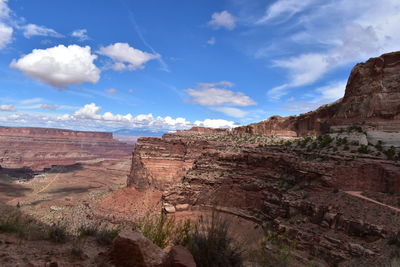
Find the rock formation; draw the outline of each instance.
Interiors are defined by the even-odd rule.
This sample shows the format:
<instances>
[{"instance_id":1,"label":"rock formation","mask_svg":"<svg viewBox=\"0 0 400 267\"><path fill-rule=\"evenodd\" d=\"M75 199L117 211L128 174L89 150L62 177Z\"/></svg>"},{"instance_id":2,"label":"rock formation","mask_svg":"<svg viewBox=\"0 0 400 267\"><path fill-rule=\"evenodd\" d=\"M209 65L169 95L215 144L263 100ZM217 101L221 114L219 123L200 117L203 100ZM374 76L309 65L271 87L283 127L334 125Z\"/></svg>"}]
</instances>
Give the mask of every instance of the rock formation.
<instances>
[{"instance_id":1,"label":"rock formation","mask_svg":"<svg viewBox=\"0 0 400 267\"><path fill-rule=\"evenodd\" d=\"M364 196L361 192L373 194L400 194L400 164L392 160L394 153L399 153L392 147L390 152L384 150L389 146L400 147L400 52L383 55L356 66L351 73L344 98L306 114L283 118L276 115L265 121L229 130L193 129L165 135L161 138L140 138L135 148L130 175L127 184L141 190L153 188L163 191L164 210L168 213L178 213L185 210L200 210L214 207L220 211L252 221L262 225L268 224L282 237L296 242L303 263L310 263L310 259L323 259L327 265L341 263L352 264L377 263L390 249L387 244L387 239L398 231L397 226L400 222L400 209ZM297 138L304 136L321 136L328 133L332 136L312 141L301 139L298 143L286 145L274 140L274 136ZM375 148L370 144L386 144L386 148ZM345 138L346 144L338 148Z\"/></svg>"},{"instance_id":2,"label":"rock formation","mask_svg":"<svg viewBox=\"0 0 400 267\"><path fill-rule=\"evenodd\" d=\"M400 139L400 92L399 88L400 84L400 52L393 52L371 59L364 63L357 64L353 69L348 80L344 97L336 102L328 105L323 106L316 110L302 115L282 118L278 116L274 116L265 121L241 127L234 128L234 131L265 135L302 136L316 136L345 127L353 125L360 125L367 133L371 132L371 135L379 135L383 141L394 137L386 136L390 133L395 134L395 138Z\"/></svg>"},{"instance_id":3,"label":"rock formation","mask_svg":"<svg viewBox=\"0 0 400 267\"><path fill-rule=\"evenodd\" d=\"M46 167L51 167L52 165L71 164L75 163L76 161L103 158L122 158L130 155L133 146L113 139L112 134L103 132L89 132L42 128L14 127L0 127L0 165L9 168L20 168L25 166L36 170L40 170Z\"/></svg>"}]
</instances>

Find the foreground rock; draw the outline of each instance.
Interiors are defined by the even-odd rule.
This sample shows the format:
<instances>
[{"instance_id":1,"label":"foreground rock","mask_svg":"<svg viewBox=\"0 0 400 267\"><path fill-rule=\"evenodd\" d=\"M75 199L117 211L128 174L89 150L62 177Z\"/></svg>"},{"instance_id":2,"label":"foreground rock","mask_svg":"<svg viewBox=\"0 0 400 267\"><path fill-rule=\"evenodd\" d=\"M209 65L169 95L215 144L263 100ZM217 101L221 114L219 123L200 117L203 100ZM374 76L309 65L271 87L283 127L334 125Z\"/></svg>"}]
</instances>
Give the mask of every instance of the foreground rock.
<instances>
[{"instance_id":1,"label":"foreground rock","mask_svg":"<svg viewBox=\"0 0 400 267\"><path fill-rule=\"evenodd\" d=\"M129 230L123 230L115 239L112 246L111 255L113 262L117 267L162 267L166 266L168 258L167 254L160 248L158 247L140 233Z\"/></svg>"},{"instance_id":2,"label":"foreground rock","mask_svg":"<svg viewBox=\"0 0 400 267\"><path fill-rule=\"evenodd\" d=\"M172 248L169 254L170 260L170 267L196 267L196 264L191 253L189 252L187 248L186 248L182 246L178 245L173 247Z\"/></svg>"},{"instance_id":3,"label":"foreground rock","mask_svg":"<svg viewBox=\"0 0 400 267\"><path fill-rule=\"evenodd\" d=\"M0 127L0 165L7 168L21 168L25 166L37 170L50 167L53 165L63 165L72 164L78 161L105 158L121 158L129 156L131 154L133 146L113 139L112 133L75 131L59 129L16 127Z\"/></svg>"}]
</instances>

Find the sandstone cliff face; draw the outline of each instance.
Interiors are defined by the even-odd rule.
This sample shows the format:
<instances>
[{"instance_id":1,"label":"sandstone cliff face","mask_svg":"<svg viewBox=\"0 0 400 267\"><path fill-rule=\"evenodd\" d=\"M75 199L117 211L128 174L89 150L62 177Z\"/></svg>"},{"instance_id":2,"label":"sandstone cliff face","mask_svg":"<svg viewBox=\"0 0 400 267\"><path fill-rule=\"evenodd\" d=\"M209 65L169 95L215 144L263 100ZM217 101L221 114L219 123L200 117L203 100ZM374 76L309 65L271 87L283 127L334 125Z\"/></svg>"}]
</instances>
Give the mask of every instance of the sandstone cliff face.
<instances>
[{"instance_id":1,"label":"sandstone cliff face","mask_svg":"<svg viewBox=\"0 0 400 267\"><path fill-rule=\"evenodd\" d=\"M375 262L390 249L387 244L387 239L398 231L397 226L400 221L400 209L360 196L361 192L380 193L385 195L400 194L400 163L386 159L378 154L368 155L344 150L339 153L332 149L327 152L287 147L280 145L262 145L255 136L284 136L288 137L315 136L335 132L332 136L340 136L342 130L353 125L361 126L361 132L346 134L362 137L364 144L382 142L396 146L400 144L399 110L400 106L400 53L391 53L358 65L351 72L344 99L303 115L284 118L276 116L262 122L229 130L194 129L166 135L161 138L139 138L134 153L131 173L128 178L128 185L143 190L154 188L163 191L163 199L166 211L171 212L189 209L193 210L214 207L221 211L262 224L268 222L276 232L298 244L298 249L310 257L323 258L327 265L343 264L364 264L358 260L364 259L369 264ZM256 141L252 143L243 140L249 138Z\"/></svg>"},{"instance_id":2,"label":"sandstone cliff face","mask_svg":"<svg viewBox=\"0 0 400 267\"><path fill-rule=\"evenodd\" d=\"M277 116L272 117L268 120L246 126L235 128L234 131L265 135L300 136L317 136L331 131L333 126L345 126L357 124L371 131L400 132L400 52L393 52L376 58L372 58L364 63L357 64L353 69L351 73L346 87L345 96L333 104L325 105L314 111L297 116L286 117L284 118Z\"/></svg>"},{"instance_id":3,"label":"sandstone cliff face","mask_svg":"<svg viewBox=\"0 0 400 267\"><path fill-rule=\"evenodd\" d=\"M122 158L130 155L132 150L133 146L114 140L111 133L74 131L58 129L36 128L12 127L0 127L0 166L11 168L30 167L35 170L40 170L47 167L58 164L71 164L81 160L87 160L101 158Z\"/></svg>"}]
</instances>

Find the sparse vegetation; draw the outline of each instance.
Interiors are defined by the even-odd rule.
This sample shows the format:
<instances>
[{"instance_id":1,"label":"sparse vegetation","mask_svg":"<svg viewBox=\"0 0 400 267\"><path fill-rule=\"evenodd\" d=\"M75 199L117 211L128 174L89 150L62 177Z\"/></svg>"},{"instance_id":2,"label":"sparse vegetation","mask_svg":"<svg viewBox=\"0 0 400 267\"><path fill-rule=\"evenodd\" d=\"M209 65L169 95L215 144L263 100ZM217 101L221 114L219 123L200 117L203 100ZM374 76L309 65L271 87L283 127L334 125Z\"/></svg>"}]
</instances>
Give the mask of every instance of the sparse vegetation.
<instances>
[{"instance_id":1,"label":"sparse vegetation","mask_svg":"<svg viewBox=\"0 0 400 267\"><path fill-rule=\"evenodd\" d=\"M57 222L50 226L48 230L48 239L54 242L59 243L64 243L68 240L68 236L67 232L66 227L65 225L59 222Z\"/></svg>"},{"instance_id":2,"label":"sparse vegetation","mask_svg":"<svg viewBox=\"0 0 400 267\"><path fill-rule=\"evenodd\" d=\"M199 221L189 233L185 246L189 249L193 256L198 267L209 267L242 266L243 258L243 250L239 244L231 237L231 233L229 231L229 223L213 212L210 219L206 219L202 216Z\"/></svg>"}]
</instances>

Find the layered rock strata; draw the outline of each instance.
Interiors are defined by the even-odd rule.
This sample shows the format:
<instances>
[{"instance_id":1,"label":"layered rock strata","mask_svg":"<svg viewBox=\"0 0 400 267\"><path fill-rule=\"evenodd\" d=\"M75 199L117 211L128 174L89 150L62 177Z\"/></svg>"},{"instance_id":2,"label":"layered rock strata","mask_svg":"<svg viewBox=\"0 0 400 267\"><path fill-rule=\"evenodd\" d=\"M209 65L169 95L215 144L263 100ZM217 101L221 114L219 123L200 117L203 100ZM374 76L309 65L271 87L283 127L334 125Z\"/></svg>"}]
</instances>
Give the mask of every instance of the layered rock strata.
<instances>
[{"instance_id":1,"label":"layered rock strata","mask_svg":"<svg viewBox=\"0 0 400 267\"><path fill-rule=\"evenodd\" d=\"M358 266L362 264L374 266L381 261L387 263L388 251L393 249L388 243L388 239L396 234L400 218L400 209L361 195L361 192L378 192L387 196L400 194L400 163L385 158L377 149L373 154L368 151L364 153L358 141L365 145L381 143L399 148L400 138L399 110L400 102L400 52L383 55L356 66L351 73L344 98L332 104L324 106L315 111L303 115L284 118L275 116L266 121L229 130L194 129L165 135L161 138L145 138L139 139L134 152L131 172L128 178L128 186L133 186L140 190L155 189L163 191L164 210L171 213L215 207L220 211L252 221L271 229L285 239L295 241L299 252L304 255L303 262L310 263L314 259L322 259L327 266L340 264ZM326 133L339 140L346 136L349 142L357 144L352 149L332 147L315 149L310 145L303 147L279 145L262 138L277 136L292 138L304 136L320 136ZM354 133L350 128L357 129Z\"/></svg>"},{"instance_id":2,"label":"layered rock strata","mask_svg":"<svg viewBox=\"0 0 400 267\"><path fill-rule=\"evenodd\" d=\"M17 127L0 127L0 165L9 168L20 168L25 166L36 170L40 170L53 165L70 164L83 160L88 160L102 158L120 158L130 156L133 146L113 139L112 133L75 131L58 129Z\"/></svg>"}]
</instances>

